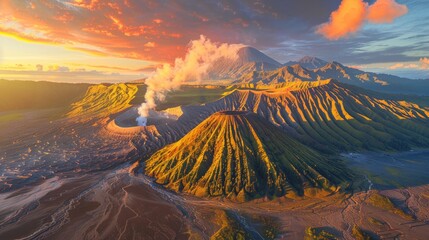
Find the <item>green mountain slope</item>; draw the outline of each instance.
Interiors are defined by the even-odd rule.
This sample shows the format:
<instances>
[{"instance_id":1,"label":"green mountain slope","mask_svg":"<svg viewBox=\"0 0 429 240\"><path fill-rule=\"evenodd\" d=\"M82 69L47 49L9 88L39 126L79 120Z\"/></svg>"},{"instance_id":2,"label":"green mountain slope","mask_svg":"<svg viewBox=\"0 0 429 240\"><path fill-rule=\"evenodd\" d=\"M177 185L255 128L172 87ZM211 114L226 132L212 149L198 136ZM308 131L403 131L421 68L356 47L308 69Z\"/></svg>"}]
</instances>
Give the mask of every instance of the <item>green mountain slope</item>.
<instances>
[{"instance_id":1,"label":"green mountain slope","mask_svg":"<svg viewBox=\"0 0 429 240\"><path fill-rule=\"evenodd\" d=\"M91 86L87 91L84 97L78 101L72 104L72 110L66 115L69 117L105 117L110 115L121 111L131 106L131 101L135 98L139 89L137 84L127 84L121 83L117 84L106 85L102 84L96 85Z\"/></svg>"},{"instance_id":2,"label":"green mountain slope","mask_svg":"<svg viewBox=\"0 0 429 240\"><path fill-rule=\"evenodd\" d=\"M156 178L157 182L177 191L181 191L204 197L226 197L242 201L253 198L268 196L281 196L286 194L290 196L317 195L323 195L338 190L337 186L348 179L349 175L341 163L326 158L291 138L285 133L255 114L246 112L232 111L226 111L213 114L177 142L167 146L154 154L146 162L145 173Z\"/></svg>"},{"instance_id":3,"label":"green mountain slope","mask_svg":"<svg viewBox=\"0 0 429 240\"><path fill-rule=\"evenodd\" d=\"M245 89L239 89L233 90L222 99L196 106L182 106L178 108L182 114L178 120L167 124L155 124L149 129L156 129L157 132L145 131L146 137L139 143L144 151L150 154L167 144L178 140L215 112L224 111L249 111L255 113L279 128L302 143L325 153L332 153L367 150L386 151L400 151L412 148L429 148L429 108L425 98L383 94L348 85L331 80L312 82L305 81L301 82L281 83L270 87L257 85L247 84Z\"/></svg>"},{"instance_id":4,"label":"green mountain slope","mask_svg":"<svg viewBox=\"0 0 429 240\"><path fill-rule=\"evenodd\" d=\"M206 104L205 109L210 108L214 111L227 110L245 110L254 112L276 125L281 127L295 137L319 149L340 151L365 150L404 150L414 147L429 147L429 109L408 101L391 98L387 95L367 91L357 87L343 84L335 81L322 81L311 84L307 82L295 83L276 85L282 88L267 90L238 90L218 101L210 104Z\"/></svg>"}]
</instances>

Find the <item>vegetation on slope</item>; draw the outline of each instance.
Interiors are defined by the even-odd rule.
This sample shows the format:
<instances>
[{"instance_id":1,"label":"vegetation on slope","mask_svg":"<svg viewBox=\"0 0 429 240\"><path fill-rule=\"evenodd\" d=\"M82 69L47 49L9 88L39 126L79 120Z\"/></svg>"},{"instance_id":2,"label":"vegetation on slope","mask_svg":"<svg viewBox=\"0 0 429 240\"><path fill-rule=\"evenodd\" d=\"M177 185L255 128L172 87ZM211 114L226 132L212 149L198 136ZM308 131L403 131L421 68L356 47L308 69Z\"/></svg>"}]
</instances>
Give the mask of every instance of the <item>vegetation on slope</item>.
<instances>
[{"instance_id":1,"label":"vegetation on slope","mask_svg":"<svg viewBox=\"0 0 429 240\"><path fill-rule=\"evenodd\" d=\"M220 210L216 210L215 215L215 223L221 227L209 238L212 240L222 240L227 239L242 240L253 239L252 237L241 224L236 221L227 211Z\"/></svg>"},{"instance_id":2,"label":"vegetation on slope","mask_svg":"<svg viewBox=\"0 0 429 240\"><path fill-rule=\"evenodd\" d=\"M352 233L353 237L357 240L371 240L373 239L368 233L364 232L361 228L356 225L354 225L352 229Z\"/></svg>"},{"instance_id":3,"label":"vegetation on slope","mask_svg":"<svg viewBox=\"0 0 429 240\"><path fill-rule=\"evenodd\" d=\"M349 175L341 163L333 160L327 159L321 155L296 141L280 130L255 114L240 112L220 112L213 115L199 125L177 142L167 146L154 154L146 163L145 170L147 174L156 178L158 183L163 184L174 190L186 192L203 197L225 197L242 201L254 198L268 196L282 196L286 194L290 196L322 196L337 190L337 186L349 179Z\"/></svg>"},{"instance_id":4,"label":"vegetation on slope","mask_svg":"<svg viewBox=\"0 0 429 240\"><path fill-rule=\"evenodd\" d=\"M351 151L364 149L369 150L407 150L413 147L429 147L429 108L420 106L414 103L403 100L394 100L387 98L379 98L376 93L365 91L357 87L350 86L333 81L323 81L318 86L307 84L307 86L291 83L293 90L287 91L288 84L283 86L284 91L269 91L237 90L219 101L207 105L216 111L223 110L246 110L254 112L287 131L301 141L316 148L327 152L336 151ZM297 90L296 86L304 87Z\"/></svg>"},{"instance_id":5,"label":"vegetation on slope","mask_svg":"<svg viewBox=\"0 0 429 240\"><path fill-rule=\"evenodd\" d=\"M138 90L137 84L127 84L121 83L117 84L106 85L102 84L91 86L87 91L84 97L80 100L72 104L72 110L66 115L69 117L85 116L98 117L104 117L121 111L131 106L130 103L135 97Z\"/></svg>"},{"instance_id":6,"label":"vegetation on slope","mask_svg":"<svg viewBox=\"0 0 429 240\"><path fill-rule=\"evenodd\" d=\"M276 239L281 232L281 228L282 228L280 221L276 218L268 215L261 215L257 214L259 215L252 215L251 218L251 222L258 232L262 235L264 239L269 240L271 240Z\"/></svg>"},{"instance_id":7,"label":"vegetation on slope","mask_svg":"<svg viewBox=\"0 0 429 240\"><path fill-rule=\"evenodd\" d=\"M80 117L105 117L117 113L134 105L139 105L145 101L144 94L145 96L146 88L145 84L135 83L121 83L119 84L102 84L90 86L82 98L72 104L71 103L72 108L67 115L70 117L82 116ZM161 110L182 105L201 104L219 99L225 92L225 87L209 85L197 85L195 86L187 85L178 90L167 95L166 101L158 104L157 110Z\"/></svg>"},{"instance_id":8,"label":"vegetation on slope","mask_svg":"<svg viewBox=\"0 0 429 240\"><path fill-rule=\"evenodd\" d=\"M251 89L252 90L261 90L272 93L275 92L282 92L295 91L305 89L307 89L320 86L330 83L331 80L327 79L326 80L310 81L296 81L279 83L275 84L265 85L251 83L236 85L234 86L241 90Z\"/></svg>"},{"instance_id":9,"label":"vegetation on slope","mask_svg":"<svg viewBox=\"0 0 429 240\"><path fill-rule=\"evenodd\" d=\"M376 192L373 192L368 199L368 202L372 205L379 208L386 210L390 212L398 215L408 220L412 220L415 218L411 215L406 213L401 209L394 205L391 200L387 197L380 194Z\"/></svg>"},{"instance_id":10,"label":"vegetation on slope","mask_svg":"<svg viewBox=\"0 0 429 240\"><path fill-rule=\"evenodd\" d=\"M198 105L217 100L222 97L226 90L224 86L202 85L196 85L194 86L190 85L186 85L181 87L181 89L170 93L166 96L166 101L158 104L157 110L162 110L173 107L188 105Z\"/></svg>"},{"instance_id":11,"label":"vegetation on slope","mask_svg":"<svg viewBox=\"0 0 429 240\"><path fill-rule=\"evenodd\" d=\"M337 240L338 238L332 233L331 233L326 229L322 228L318 228L308 227L305 232L306 233L305 240Z\"/></svg>"}]
</instances>

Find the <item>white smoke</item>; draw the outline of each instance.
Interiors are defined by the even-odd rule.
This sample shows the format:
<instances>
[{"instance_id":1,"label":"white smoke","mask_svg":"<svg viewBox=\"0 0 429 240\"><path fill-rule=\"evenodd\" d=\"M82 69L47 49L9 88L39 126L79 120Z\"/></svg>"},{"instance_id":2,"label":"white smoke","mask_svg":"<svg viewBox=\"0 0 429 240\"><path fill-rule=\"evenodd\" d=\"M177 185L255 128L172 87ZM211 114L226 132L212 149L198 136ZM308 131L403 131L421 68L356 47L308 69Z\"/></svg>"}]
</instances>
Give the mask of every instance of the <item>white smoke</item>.
<instances>
[{"instance_id":1,"label":"white smoke","mask_svg":"<svg viewBox=\"0 0 429 240\"><path fill-rule=\"evenodd\" d=\"M145 102L137 109L140 116L136 118L138 125L142 126L146 126L150 110L155 108L157 103L164 101L167 93L173 90L178 90L183 83L199 83L207 77L207 72L214 62L222 58L232 59L233 60L238 58L237 51L245 45L238 44L214 43L201 34L200 39L191 41L187 53L184 58L176 58L173 66L169 64L165 64L160 68L157 69L155 74L146 80L147 90L145 96Z\"/></svg>"}]
</instances>

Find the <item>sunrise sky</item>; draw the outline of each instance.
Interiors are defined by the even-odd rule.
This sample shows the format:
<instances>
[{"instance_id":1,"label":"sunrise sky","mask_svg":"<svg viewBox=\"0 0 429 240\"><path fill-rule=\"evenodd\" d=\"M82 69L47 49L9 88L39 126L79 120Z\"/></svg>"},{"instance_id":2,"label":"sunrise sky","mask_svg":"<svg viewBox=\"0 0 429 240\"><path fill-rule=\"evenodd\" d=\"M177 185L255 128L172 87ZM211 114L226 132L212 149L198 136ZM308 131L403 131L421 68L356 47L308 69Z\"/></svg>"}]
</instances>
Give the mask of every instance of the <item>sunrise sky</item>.
<instances>
[{"instance_id":1,"label":"sunrise sky","mask_svg":"<svg viewBox=\"0 0 429 240\"><path fill-rule=\"evenodd\" d=\"M429 78L429 26L427 16L429 2L425 0L374 0L370 1L352 0L249 1L241 0L183 0L179 1L145 0L106 1L98 0L2 0L0 4L0 79L39 80L74 82L114 82L144 78L162 63L171 62L177 57L183 56L190 40L197 39L203 34L215 42L240 43L253 46L282 63L307 55L316 56L329 61L333 60L368 71L384 72L411 78Z\"/></svg>"}]
</instances>

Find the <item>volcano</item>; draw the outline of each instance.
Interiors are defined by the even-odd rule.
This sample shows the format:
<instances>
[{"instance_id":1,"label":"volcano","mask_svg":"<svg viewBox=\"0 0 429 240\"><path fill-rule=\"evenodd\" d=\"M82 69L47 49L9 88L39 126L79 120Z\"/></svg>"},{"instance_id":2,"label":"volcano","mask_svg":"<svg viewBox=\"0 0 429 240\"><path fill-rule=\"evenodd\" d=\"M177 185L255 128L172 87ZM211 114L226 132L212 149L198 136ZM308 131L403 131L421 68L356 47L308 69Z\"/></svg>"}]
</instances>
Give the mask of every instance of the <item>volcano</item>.
<instances>
[{"instance_id":1,"label":"volcano","mask_svg":"<svg viewBox=\"0 0 429 240\"><path fill-rule=\"evenodd\" d=\"M244 111L223 111L212 115L187 134L180 140L158 151L146 162L145 173L156 178L158 183L162 184L171 189L192 194L201 197L223 197L243 201L261 197L290 196L306 196L325 195L339 190L341 185L348 180L350 176L341 162L326 158L315 151L299 143L282 131L256 114Z\"/></svg>"}]
</instances>

